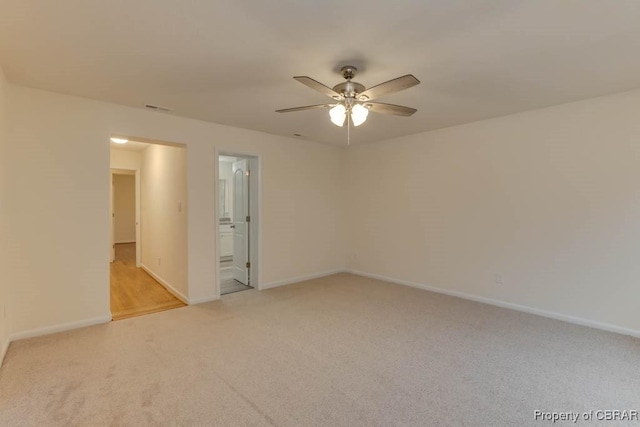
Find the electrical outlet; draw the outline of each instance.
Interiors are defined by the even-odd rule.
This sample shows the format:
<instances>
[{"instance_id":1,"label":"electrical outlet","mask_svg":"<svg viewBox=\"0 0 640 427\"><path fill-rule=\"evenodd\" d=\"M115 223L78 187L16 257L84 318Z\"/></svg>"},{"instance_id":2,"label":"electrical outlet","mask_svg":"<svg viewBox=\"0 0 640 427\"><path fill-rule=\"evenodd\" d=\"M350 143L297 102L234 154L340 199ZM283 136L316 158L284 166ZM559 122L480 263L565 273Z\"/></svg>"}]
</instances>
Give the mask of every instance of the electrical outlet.
<instances>
[{"instance_id":1,"label":"electrical outlet","mask_svg":"<svg viewBox=\"0 0 640 427\"><path fill-rule=\"evenodd\" d=\"M502 285L503 283L503 275L500 273L495 273L495 283L499 285Z\"/></svg>"}]
</instances>

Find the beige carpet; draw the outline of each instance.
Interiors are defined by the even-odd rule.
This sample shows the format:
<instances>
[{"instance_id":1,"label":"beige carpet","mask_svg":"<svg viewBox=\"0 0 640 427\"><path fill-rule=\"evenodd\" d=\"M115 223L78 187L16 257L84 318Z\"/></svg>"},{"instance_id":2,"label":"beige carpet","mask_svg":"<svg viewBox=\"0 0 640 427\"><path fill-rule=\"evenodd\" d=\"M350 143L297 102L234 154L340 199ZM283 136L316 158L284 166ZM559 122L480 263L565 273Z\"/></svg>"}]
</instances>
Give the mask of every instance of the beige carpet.
<instances>
[{"instance_id":1,"label":"beige carpet","mask_svg":"<svg viewBox=\"0 0 640 427\"><path fill-rule=\"evenodd\" d=\"M534 421L534 411L582 411L604 409L640 409L640 340L352 275L342 274L261 292L253 290L224 296L223 300L13 343L0 373L0 425L222 425L343 426L404 425L541 425Z\"/></svg>"}]
</instances>

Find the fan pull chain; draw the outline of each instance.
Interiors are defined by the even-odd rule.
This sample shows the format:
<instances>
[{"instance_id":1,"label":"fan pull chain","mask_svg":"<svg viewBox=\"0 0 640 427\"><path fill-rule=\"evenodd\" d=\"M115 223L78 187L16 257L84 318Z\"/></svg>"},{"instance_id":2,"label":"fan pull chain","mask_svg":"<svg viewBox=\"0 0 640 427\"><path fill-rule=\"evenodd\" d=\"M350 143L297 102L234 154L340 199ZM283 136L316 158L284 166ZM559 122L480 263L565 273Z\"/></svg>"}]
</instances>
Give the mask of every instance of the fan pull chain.
<instances>
[{"instance_id":1,"label":"fan pull chain","mask_svg":"<svg viewBox=\"0 0 640 427\"><path fill-rule=\"evenodd\" d=\"M349 147L350 143L350 123L351 125L350 115L347 115L347 120L348 124L347 128L348 132L348 137L347 144Z\"/></svg>"}]
</instances>

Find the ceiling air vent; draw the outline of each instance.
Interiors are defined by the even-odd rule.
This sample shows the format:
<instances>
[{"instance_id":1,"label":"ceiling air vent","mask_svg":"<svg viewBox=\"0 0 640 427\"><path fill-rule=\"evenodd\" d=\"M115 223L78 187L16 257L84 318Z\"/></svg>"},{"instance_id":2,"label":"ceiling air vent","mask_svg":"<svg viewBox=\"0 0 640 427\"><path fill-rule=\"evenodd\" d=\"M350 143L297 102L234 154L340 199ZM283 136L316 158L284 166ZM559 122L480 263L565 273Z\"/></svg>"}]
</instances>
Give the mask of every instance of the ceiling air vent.
<instances>
[{"instance_id":1,"label":"ceiling air vent","mask_svg":"<svg viewBox=\"0 0 640 427\"><path fill-rule=\"evenodd\" d=\"M146 104L143 106L147 109L156 111L167 112L171 112L172 110L172 109L165 107L150 104Z\"/></svg>"}]
</instances>

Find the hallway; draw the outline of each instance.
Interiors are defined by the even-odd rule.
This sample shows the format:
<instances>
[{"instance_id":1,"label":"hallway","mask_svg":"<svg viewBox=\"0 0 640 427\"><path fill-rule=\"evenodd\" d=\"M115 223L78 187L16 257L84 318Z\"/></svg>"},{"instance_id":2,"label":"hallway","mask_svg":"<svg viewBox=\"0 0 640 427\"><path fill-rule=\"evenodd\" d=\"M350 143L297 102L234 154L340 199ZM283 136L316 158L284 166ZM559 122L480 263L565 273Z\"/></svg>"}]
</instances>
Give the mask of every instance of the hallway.
<instances>
[{"instance_id":1,"label":"hallway","mask_svg":"<svg viewBox=\"0 0 640 427\"><path fill-rule=\"evenodd\" d=\"M176 298L142 269L135 266L136 243L131 243L115 245L115 260L110 267L111 276L110 285L110 301L113 320L117 320L182 307L186 305Z\"/></svg>"}]
</instances>

